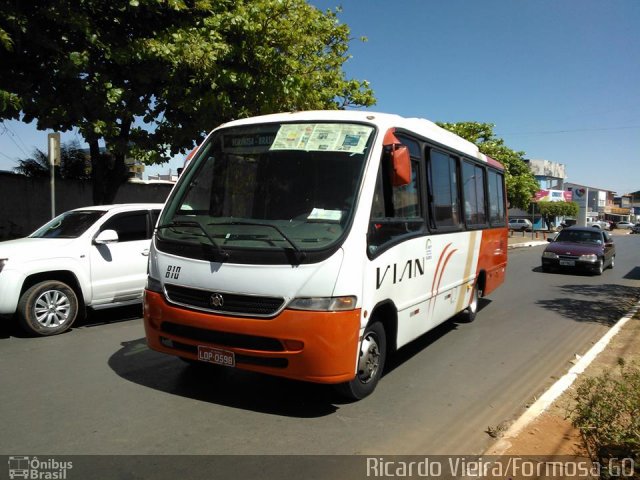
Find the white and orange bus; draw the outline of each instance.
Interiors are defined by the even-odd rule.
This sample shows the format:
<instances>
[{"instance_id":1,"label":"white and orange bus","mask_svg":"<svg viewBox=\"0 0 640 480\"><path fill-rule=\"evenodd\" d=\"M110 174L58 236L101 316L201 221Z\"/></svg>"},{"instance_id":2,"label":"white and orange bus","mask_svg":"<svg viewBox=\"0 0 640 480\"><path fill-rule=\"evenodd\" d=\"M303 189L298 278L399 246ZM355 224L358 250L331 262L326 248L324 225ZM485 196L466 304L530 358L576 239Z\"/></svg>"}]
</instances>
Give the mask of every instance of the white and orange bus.
<instances>
[{"instance_id":1,"label":"white and orange bus","mask_svg":"<svg viewBox=\"0 0 640 480\"><path fill-rule=\"evenodd\" d=\"M270 115L229 122L210 132L169 196L158 223L150 255L144 306L145 331L150 348L194 362L206 362L312 382L335 384L349 398L360 399L372 392L381 376L387 355L457 314L471 322L477 313L479 299L503 283L508 256L503 165L479 152L476 146L424 119L407 119L396 115L351 111L317 111Z\"/></svg>"}]
</instances>

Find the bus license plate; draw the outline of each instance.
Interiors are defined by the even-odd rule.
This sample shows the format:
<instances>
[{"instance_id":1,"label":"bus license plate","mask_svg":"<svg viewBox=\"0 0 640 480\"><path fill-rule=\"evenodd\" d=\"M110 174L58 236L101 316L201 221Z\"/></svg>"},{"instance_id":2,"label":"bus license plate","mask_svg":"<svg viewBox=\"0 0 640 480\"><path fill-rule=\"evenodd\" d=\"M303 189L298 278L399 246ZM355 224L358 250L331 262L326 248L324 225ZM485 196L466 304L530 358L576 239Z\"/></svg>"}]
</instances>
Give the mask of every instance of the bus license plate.
<instances>
[{"instance_id":1,"label":"bus license plate","mask_svg":"<svg viewBox=\"0 0 640 480\"><path fill-rule=\"evenodd\" d=\"M575 261L573 260L560 260L559 264L562 266L575 266Z\"/></svg>"},{"instance_id":2,"label":"bus license plate","mask_svg":"<svg viewBox=\"0 0 640 480\"><path fill-rule=\"evenodd\" d=\"M206 346L198 346L198 360L206 362L225 366L234 367L235 365L235 357L234 352L229 351L210 347Z\"/></svg>"}]
</instances>

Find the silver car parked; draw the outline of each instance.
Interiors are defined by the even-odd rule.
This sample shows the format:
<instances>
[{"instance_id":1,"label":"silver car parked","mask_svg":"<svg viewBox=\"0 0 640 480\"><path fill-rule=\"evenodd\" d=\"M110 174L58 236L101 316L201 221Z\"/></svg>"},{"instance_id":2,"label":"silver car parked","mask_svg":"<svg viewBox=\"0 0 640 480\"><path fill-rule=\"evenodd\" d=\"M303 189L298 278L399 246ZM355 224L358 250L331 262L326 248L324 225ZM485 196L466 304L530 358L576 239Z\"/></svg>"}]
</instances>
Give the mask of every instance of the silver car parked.
<instances>
[{"instance_id":1,"label":"silver car parked","mask_svg":"<svg viewBox=\"0 0 640 480\"><path fill-rule=\"evenodd\" d=\"M508 225L509 229L517 231L532 231L532 222L528 219L521 218L519 219L510 219Z\"/></svg>"}]
</instances>

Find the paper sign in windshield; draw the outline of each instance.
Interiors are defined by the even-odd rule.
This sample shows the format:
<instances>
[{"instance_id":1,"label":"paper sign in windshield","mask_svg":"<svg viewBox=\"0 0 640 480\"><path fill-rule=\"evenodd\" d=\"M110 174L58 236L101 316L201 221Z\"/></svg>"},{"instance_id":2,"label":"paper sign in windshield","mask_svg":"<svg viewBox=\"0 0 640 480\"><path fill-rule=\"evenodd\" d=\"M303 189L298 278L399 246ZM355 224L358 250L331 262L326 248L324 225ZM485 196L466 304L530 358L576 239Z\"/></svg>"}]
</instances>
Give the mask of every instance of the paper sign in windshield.
<instances>
[{"instance_id":1,"label":"paper sign in windshield","mask_svg":"<svg viewBox=\"0 0 640 480\"><path fill-rule=\"evenodd\" d=\"M307 220L326 221L334 222L338 222L341 220L343 212L340 210L329 210L318 208L314 208L310 214L307 218Z\"/></svg>"},{"instance_id":2,"label":"paper sign in windshield","mask_svg":"<svg viewBox=\"0 0 640 480\"><path fill-rule=\"evenodd\" d=\"M281 126L270 149L275 150L331 151L338 152L363 153L373 128L361 125L343 124L286 124Z\"/></svg>"}]
</instances>

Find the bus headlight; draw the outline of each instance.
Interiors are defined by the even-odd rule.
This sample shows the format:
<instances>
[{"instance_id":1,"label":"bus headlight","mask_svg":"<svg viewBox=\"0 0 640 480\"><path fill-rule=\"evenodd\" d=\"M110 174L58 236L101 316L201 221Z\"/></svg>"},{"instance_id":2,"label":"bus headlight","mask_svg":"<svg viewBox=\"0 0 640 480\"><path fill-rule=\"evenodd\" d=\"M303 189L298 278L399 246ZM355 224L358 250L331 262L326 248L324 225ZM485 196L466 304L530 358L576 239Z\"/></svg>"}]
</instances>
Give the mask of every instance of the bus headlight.
<instances>
[{"instance_id":1,"label":"bus headlight","mask_svg":"<svg viewBox=\"0 0 640 480\"><path fill-rule=\"evenodd\" d=\"M344 296L340 297L320 297L298 298L292 300L288 306L289 309L299 310L322 311L346 311L355 309L357 298L354 296Z\"/></svg>"}]
</instances>

